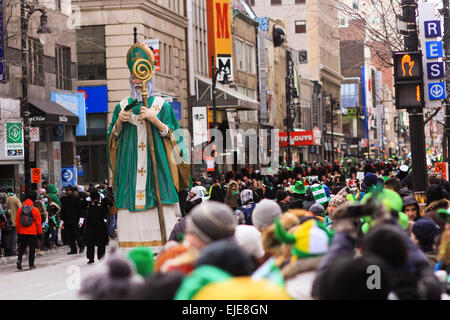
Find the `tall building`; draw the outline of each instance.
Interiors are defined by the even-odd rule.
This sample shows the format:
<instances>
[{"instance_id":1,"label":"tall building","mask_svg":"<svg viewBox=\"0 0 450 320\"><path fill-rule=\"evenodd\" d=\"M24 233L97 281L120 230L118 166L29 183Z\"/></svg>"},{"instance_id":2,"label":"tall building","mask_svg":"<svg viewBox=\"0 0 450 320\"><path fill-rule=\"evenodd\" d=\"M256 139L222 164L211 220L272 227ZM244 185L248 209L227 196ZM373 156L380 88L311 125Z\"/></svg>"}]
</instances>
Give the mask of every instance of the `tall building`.
<instances>
[{"instance_id":1,"label":"tall building","mask_svg":"<svg viewBox=\"0 0 450 320\"><path fill-rule=\"evenodd\" d=\"M188 108L187 52L187 39L188 23L186 2L181 0L164 1L160 0L131 0L127 1L113 0L98 1L86 0L74 0L73 3L81 9L81 28L77 30L78 56L78 86L80 91L85 91L87 98L87 112L88 136L78 140L77 149L83 174L80 178L82 184L103 182L108 176L106 153L106 129L109 125L115 105L130 94L130 73L126 63L126 55L129 48L134 42L134 28L137 28L137 41L146 42L154 51L158 61L154 78L154 93L162 96L173 107L182 128L188 128L189 113Z\"/></svg>"},{"instance_id":2,"label":"tall building","mask_svg":"<svg viewBox=\"0 0 450 320\"><path fill-rule=\"evenodd\" d=\"M76 137L85 135L84 99L77 93L76 80L76 61L77 55L75 26L72 21L71 0L62 1L26 1L35 8L44 9L48 18L47 23L49 34L41 34L37 32L40 25L41 12L35 11L27 21L28 25L25 44L28 88L28 105L30 112L31 139L30 146L30 168L40 168L42 181L53 184L59 189L68 183L74 183L76 160ZM25 134L22 127L22 117L20 101L22 97L21 12L17 1L3 1L1 9L2 32L0 65L0 123L1 129L0 138L0 185L11 187L17 192L24 186L24 142ZM31 188L37 189L42 183L34 183Z\"/></svg>"},{"instance_id":3,"label":"tall building","mask_svg":"<svg viewBox=\"0 0 450 320\"><path fill-rule=\"evenodd\" d=\"M280 20L286 29L288 46L296 51L297 57L294 58L301 78L317 82L320 86L320 102L314 104L322 107L322 112L316 112L314 116L316 129L322 130L322 147L319 151L323 159L331 160L333 158L337 159L339 155L344 155L341 151L343 139L341 118L339 110L335 110L335 122L331 123L330 111L333 104L338 109L339 103L331 103L340 100L340 86L343 78L340 71L340 58L338 26L338 14L335 1L329 0L253 0L248 2L259 17L268 17ZM334 150L334 158L332 153Z\"/></svg>"}]
</instances>

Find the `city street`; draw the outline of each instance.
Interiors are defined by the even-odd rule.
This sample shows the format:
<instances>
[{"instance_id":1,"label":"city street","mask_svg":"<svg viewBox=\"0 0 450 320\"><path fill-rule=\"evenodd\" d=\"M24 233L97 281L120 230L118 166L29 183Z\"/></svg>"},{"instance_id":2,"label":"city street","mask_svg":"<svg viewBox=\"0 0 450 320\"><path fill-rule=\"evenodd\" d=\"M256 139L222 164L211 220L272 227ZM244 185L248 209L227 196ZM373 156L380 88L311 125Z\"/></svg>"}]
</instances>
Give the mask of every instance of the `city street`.
<instances>
[{"instance_id":1,"label":"city street","mask_svg":"<svg viewBox=\"0 0 450 320\"><path fill-rule=\"evenodd\" d=\"M35 261L36 269L32 270L28 270L28 255L23 256L22 270L16 269L16 257L0 257L0 300L14 300L18 299L31 300L69 300L80 299L76 288L79 283L78 279L81 279L98 265L98 262L91 265L87 265L86 250L82 254L72 255L65 254L70 250L67 246L61 247L44 252L44 256L37 256Z\"/></svg>"}]
</instances>

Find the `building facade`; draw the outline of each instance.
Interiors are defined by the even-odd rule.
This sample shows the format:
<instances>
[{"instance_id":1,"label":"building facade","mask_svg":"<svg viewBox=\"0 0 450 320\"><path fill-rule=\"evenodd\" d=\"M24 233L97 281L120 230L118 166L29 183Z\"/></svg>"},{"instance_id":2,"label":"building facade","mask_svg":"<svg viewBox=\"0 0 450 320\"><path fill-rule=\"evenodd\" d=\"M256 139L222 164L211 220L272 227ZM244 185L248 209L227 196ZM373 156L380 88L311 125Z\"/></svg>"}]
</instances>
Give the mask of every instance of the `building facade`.
<instances>
[{"instance_id":1,"label":"building facade","mask_svg":"<svg viewBox=\"0 0 450 320\"><path fill-rule=\"evenodd\" d=\"M74 184L73 175L76 164L75 148L76 135L84 135L84 103L76 89L76 45L75 28L71 20L71 1L34 1L31 5L45 10L48 20L49 34L37 34L41 12L34 13L28 21L28 29L26 43L27 56L26 61L28 88L28 104L30 112L31 139L30 146L30 168L41 168L41 181L54 184L59 188L68 183ZM2 39L3 51L0 88L1 129L0 154L0 184L13 188L17 192L24 187L23 141L24 135L21 113L22 84L21 27L20 6L14 5L13 1L2 1L2 20L3 26ZM41 183L35 183L31 185L35 189L41 186Z\"/></svg>"}]
</instances>

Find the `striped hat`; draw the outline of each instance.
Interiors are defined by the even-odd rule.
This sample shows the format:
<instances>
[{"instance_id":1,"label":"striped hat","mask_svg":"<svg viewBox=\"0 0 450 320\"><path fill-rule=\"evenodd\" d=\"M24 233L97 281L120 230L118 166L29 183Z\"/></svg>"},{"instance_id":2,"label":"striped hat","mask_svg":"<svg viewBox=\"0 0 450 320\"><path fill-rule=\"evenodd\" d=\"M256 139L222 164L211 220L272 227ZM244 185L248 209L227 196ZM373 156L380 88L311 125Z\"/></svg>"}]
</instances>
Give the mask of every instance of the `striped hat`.
<instances>
[{"instance_id":1,"label":"striped hat","mask_svg":"<svg viewBox=\"0 0 450 320\"><path fill-rule=\"evenodd\" d=\"M327 195L324 187L320 184L317 183L310 186L311 191L316 202L322 205L326 203L330 200Z\"/></svg>"},{"instance_id":2,"label":"striped hat","mask_svg":"<svg viewBox=\"0 0 450 320\"><path fill-rule=\"evenodd\" d=\"M275 235L280 242L292 244L292 252L293 260L300 258L305 258L319 256L325 254L328 250L332 242L333 232L329 230L320 222L314 219L310 219L301 224L295 231L293 234L288 233L282 226L277 218L275 221Z\"/></svg>"}]
</instances>

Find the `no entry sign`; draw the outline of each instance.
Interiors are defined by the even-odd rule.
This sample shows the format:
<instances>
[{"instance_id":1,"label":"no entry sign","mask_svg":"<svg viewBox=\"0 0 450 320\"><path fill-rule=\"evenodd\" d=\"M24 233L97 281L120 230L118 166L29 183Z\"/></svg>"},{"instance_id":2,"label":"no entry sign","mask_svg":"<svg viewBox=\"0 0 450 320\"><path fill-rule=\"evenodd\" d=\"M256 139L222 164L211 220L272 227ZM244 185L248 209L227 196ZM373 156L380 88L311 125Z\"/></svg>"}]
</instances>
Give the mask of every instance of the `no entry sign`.
<instances>
[{"instance_id":1,"label":"no entry sign","mask_svg":"<svg viewBox=\"0 0 450 320\"><path fill-rule=\"evenodd\" d=\"M41 169L39 168L33 168L31 169L32 179L32 183L41 183Z\"/></svg>"}]
</instances>

